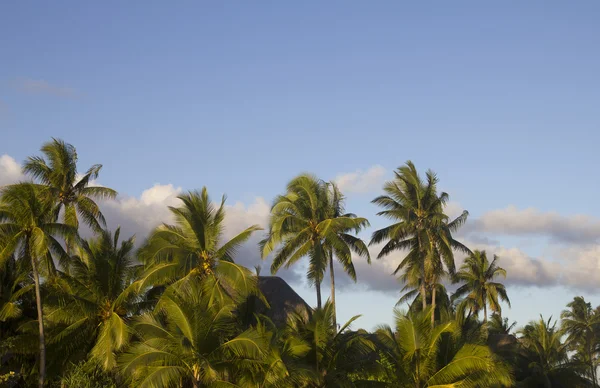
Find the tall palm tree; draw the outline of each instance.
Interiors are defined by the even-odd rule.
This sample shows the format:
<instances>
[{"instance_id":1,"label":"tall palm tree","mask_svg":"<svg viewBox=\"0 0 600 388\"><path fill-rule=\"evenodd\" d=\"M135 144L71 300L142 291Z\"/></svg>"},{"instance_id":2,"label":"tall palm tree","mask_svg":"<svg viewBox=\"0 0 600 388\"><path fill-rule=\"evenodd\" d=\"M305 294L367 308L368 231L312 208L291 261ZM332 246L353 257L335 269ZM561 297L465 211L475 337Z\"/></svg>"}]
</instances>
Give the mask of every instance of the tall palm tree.
<instances>
[{"instance_id":1,"label":"tall palm tree","mask_svg":"<svg viewBox=\"0 0 600 388\"><path fill-rule=\"evenodd\" d=\"M335 292L334 258L336 258L353 281L357 281L356 273L351 255L347 250L337 250L330 246L328 250L331 288L331 303L333 307L333 319L334 327L337 327L336 313ZM349 233L351 231L358 233L362 228L370 226L367 219L363 219L362 223L358 223L353 229L339 231L338 235L341 240L347 244L351 251L362 257L366 257L367 263L371 262L370 254L367 246L363 240ZM330 218L346 217L351 218L358 218L354 213L345 213L345 197L335 182L329 182L330 189L329 194Z\"/></svg>"},{"instance_id":2,"label":"tall palm tree","mask_svg":"<svg viewBox=\"0 0 600 388\"><path fill-rule=\"evenodd\" d=\"M139 298L133 291L130 285L140 266L133 263L134 236L119 243L120 231L119 227L114 234L106 230L99 232L95 238L82 242L77 255L73 257L71 274L63 274L51 290L54 302L48 309L47 320L52 328L49 342L57 344L59 349L64 349L64 354L84 353L80 356L87 357L108 372L116 367L116 355L128 342L131 335L129 324L131 317L138 309L136 303Z\"/></svg>"},{"instance_id":3,"label":"tall palm tree","mask_svg":"<svg viewBox=\"0 0 600 388\"><path fill-rule=\"evenodd\" d=\"M264 362L269 351L269 342L262 332L253 328L240 332L235 313L237 305L223 299L214 298L210 289L214 287L217 280L211 273L202 278L195 277L177 287L169 287L161 297L153 314L142 315L134 325L139 340L118 359L124 376L132 376L136 387L153 387L182 386L179 384L190 384L194 387L229 386L237 386L235 371L245 366L250 367Z\"/></svg>"},{"instance_id":4,"label":"tall palm tree","mask_svg":"<svg viewBox=\"0 0 600 388\"><path fill-rule=\"evenodd\" d=\"M405 314L399 310L395 310L395 330L388 326L381 326L377 331L377 337L385 360L392 365L391 387L448 387L452 386L469 387L496 386L512 386L512 378L508 367L497 359L487 346L472 344L460 344L456 346L447 346L442 350L442 341L456 338L457 325L452 321L441 323L435 326L430 326L430 311L425 311Z\"/></svg>"},{"instance_id":5,"label":"tall palm tree","mask_svg":"<svg viewBox=\"0 0 600 388\"><path fill-rule=\"evenodd\" d=\"M3 237L0 249L0 267L11 255L16 254L24 260L30 260L34 284L39 334L39 386L43 388L46 372L46 349L45 344L44 321L40 288L40 270L45 270L39 266L44 264L46 274L53 275L56 271L51 253L54 252L58 258L67 257L57 237L70 238L74 239L77 233L75 228L67 225L55 222L52 213L53 203L41 200L44 196L43 189L27 182L3 187L0 192L1 199L0 208L0 233Z\"/></svg>"},{"instance_id":6,"label":"tall palm tree","mask_svg":"<svg viewBox=\"0 0 600 388\"><path fill-rule=\"evenodd\" d=\"M223 242L223 237L225 212L225 196L222 197L221 204L217 208L211 201L205 186L201 192L193 191L177 196L184 204L179 207L169 207L176 224L162 224L154 230L145 245L139 252L139 257L145 265L146 269L138 283L140 288L159 284L163 285L172 283L187 277L205 276L217 271L222 275L226 270L231 279L240 278L244 281L249 281L250 274L247 270L234 265L233 261L237 248L249 239L254 232L263 229L257 225L252 225L228 241Z\"/></svg>"},{"instance_id":7,"label":"tall palm tree","mask_svg":"<svg viewBox=\"0 0 600 388\"><path fill-rule=\"evenodd\" d=\"M329 191L326 183L311 175L303 174L288 182L286 195L277 196L271 210L268 235L261 243L262 257L265 258L275 250L271 270L274 275L283 265L289 267L305 256L309 256L309 264L307 278L315 286L317 294L317 308L322 307L321 292L321 284L324 274L333 254L342 262L346 270L353 272L351 261L351 249L362 251L359 244L344 240L340 235L351 230L360 230L368 222L364 218L344 216L333 217Z\"/></svg>"},{"instance_id":8,"label":"tall palm tree","mask_svg":"<svg viewBox=\"0 0 600 388\"><path fill-rule=\"evenodd\" d=\"M488 260L486 252L476 250L469 256L465 260L460 270L457 274L457 280L465 283L457 289L453 297L453 301L465 297L464 302L473 313L478 314L483 308L484 314L484 323L487 323L488 316L487 310L488 304L492 311L501 315L501 310L500 301L505 301L510 308L510 301L507 295L505 286L501 283L496 282L493 280L499 276L506 277L506 271L497 264L499 258L495 255L491 262Z\"/></svg>"},{"instance_id":9,"label":"tall palm tree","mask_svg":"<svg viewBox=\"0 0 600 388\"><path fill-rule=\"evenodd\" d=\"M46 186L48 195L58 204L53 210L57 221L60 212L63 211L63 223L76 227L79 227L79 216L88 225L94 229L99 230L106 225L105 220L95 200L115 198L118 193L110 188L98 186L89 186L90 182L98 177L102 165L96 164L89 168L83 176L78 176L77 165L78 157L75 147L59 139L52 138L52 140L42 145L41 150L45 157L35 156L29 157L23 166L23 171L31 176L42 185Z\"/></svg>"},{"instance_id":10,"label":"tall palm tree","mask_svg":"<svg viewBox=\"0 0 600 388\"><path fill-rule=\"evenodd\" d=\"M519 331L519 341L522 345L523 353L528 370L527 378L523 382L528 384L532 384L536 383L543 387L550 388L553 386L588 386L584 378L580 376L578 367L569 361L567 345L561 341L562 333L560 329L556 326L556 321L552 323L552 317L545 321L541 315L539 321L532 321Z\"/></svg>"},{"instance_id":11,"label":"tall palm tree","mask_svg":"<svg viewBox=\"0 0 600 388\"><path fill-rule=\"evenodd\" d=\"M597 384L597 369L599 361L600 349L600 343L599 339L600 331L600 317L592 308L590 303L587 303L583 297L577 295L567 306L568 308L561 313L562 327L563 332L567 335L566 343L570 350L576 352L576 357L585 363L589 369L589 377L596 388Z\"/></svg>"},{"instance_id":12,"label":"tall palm tree","mask_svg":"<svg viewBox=\"0 0 600 388\"><path fill-rule=\"evenodd\" d=\"M413 163L409 161L395 171L395 179L384 185L385 195L375 198L372 202L385 209L377 214L395 221L395 223L373 233L370 245L386 242L377 258L382 258L397 250L409 250L408 255L403 259L394 272L395 275L401 270L406 270L418 277L411 282L420 284L423 311L427 308L426 290L429 285L437 283L446 271L453 275L455 271L455 267L453 250L471 253L468 248L453 238L452 234L466 222L469 213L465 211L452 221L444 212L444 208L449 198L448 194L443 192L438 195L437 190L438 177L430 170L426 172L426 181L422 180ZM432 287L432 305L436 302L435 287ZM435 306L431 318L433 323L435 310ZM411 267L419 269L411 272Z\"/></svg>"}]
</instances>

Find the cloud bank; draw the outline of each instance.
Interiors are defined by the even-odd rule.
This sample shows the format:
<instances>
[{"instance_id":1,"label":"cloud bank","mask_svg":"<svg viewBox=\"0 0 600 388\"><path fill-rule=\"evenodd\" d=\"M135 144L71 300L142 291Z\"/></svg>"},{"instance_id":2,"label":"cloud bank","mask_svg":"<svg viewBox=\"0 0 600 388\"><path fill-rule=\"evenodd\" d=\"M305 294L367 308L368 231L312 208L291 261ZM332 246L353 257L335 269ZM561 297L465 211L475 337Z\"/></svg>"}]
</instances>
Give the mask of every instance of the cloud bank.
<instances>
[{"instance_id":1,"label":"cloud bank","mask_svg":"<svg viewBox=\"0 0 600 388\"><path fill-rule=\"evenodd\" d=\"M505 284L522 287L543 287L564 286L579 290L594 291L600 282L600 220L586 215L567 216L533 209L520 209L514 206L487 212L477 219L470 219L458 235L460 240L472 249L485 249L489 255L495 254L500 257L500 265L509 272ZM177 196L183 192L183 188L170 184L156 184L136 196L120 196L115 199L101 202L101 207L111 229L121 225L123 236L137 235L137 244L141 244L153 228L163 222L171 222L172 218L168 206L179 206ZM370 250L373 265L368 265L363 258L354 258L359 282L356 286L337 266L337 283L340 288L357 287L397 294L401 287L395 277L391 275L406 253L396 252L381 260L375 259L382 246L372 246ZM270 205L263 197L257 197L250 203L238 202L227 204L224 238L229 239L252 224L267 228ZM350 196L379 191L386 171L380 166L375 166L366 170L338 175L336 179L342 190ZM533 257L520 247L504 246L499 242L503 236L534 237L550 241L547 257ZM237 262L251 268L261 264L263 274L269 274L270 262L261 260L257 243L264 237L264 232L258 232L238 251ZM0 185L10 184L23 179L19 163L6 154L0 157ZM295 284L302 283L304 276L302 267L280 271L278 275ZM463 211L459 203L451 202L446 209L454 217ZM211 193L214 198L219 198L221 193ZM461 260L460 256L457 260L457 267Z\"/></svg>"},{"instance_id":2,"label":"cloud bank","mask_svg":"<svg viewBox=\"0 0 600 388\"><path fill-rule=\"evenodd\" d=\"M379 165L375 165L365 171L361 170L349 173L339 174L334 180L342 192L346 194L359 193L369 193L375 191L380 190L383 184L385 173L386 175L386 169Z\"/></svg>"}]
</instances>

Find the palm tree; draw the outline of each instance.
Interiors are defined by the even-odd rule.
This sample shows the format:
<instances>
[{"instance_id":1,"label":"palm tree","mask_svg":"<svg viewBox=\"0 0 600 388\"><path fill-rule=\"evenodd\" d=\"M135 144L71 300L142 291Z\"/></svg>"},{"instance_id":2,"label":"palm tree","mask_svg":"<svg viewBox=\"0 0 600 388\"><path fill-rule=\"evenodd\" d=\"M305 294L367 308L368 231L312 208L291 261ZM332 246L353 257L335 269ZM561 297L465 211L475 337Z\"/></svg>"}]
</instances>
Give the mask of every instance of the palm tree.
<instances>
[{"instance_id":1,"label":"palm tree","mask_svg":"<svg viewBox=\"0 0 600 388\"><path fill-rule=\"evenodd\" d=\"M94 229L99 230L106 225L105 220L98 206L94 200L116 198L117 192L109 188L97 186L89 186L90 182L98 177L102 165L98 164L91 166L84 175L80 177L77 170L77 162L78 158L75 147L61 140L53 138L40 148L46 158L38 156L29 157L23 166L23 171L31 176L47 188L48 195L56 202L57 206L53 209L53 213L58 221L59 212L63 211L63 223L76 227L79 227L79 216L83 219L85 223Z\"/></svg>"},{"instance_id":2,"label":"palm tree","mask_svg":"<svg viewBox=\"0 0 600 388\"><path fill-rule=\"evenodd\" d=\"M194 387L227 386L235 386L236 371L245 366L250 367L263 363L269 351L269 340L261 331L252 328L240 333L235 313L237 305L224 299L213 298L212 290L218 281L211 273L202 278L192 278L176 287L169 287L161 297L153 314L147 314L140 317L134 325L139 340L118 359L123 375L133 377L136 387L151 387L182 386L179 384L190 384Z\"/></svg>"},{"instance_id":3,"label":"palm tree","mask_svg":"<svg viewBox=\"0 0 600 388\"><path fill-rule=\"evenodd\" d=\"M139 310L136 304L139 298L133 291L130 285L140 266L133 264L134 236L119 243L120 229L118 228L113 235L110 231L103 230L93 239L82 242L77 255L72 258L72 274L63 274L51 291L56 303L48 309L47 320L52 327L50 339L50 343L57 343L66 355L84 351L82 356L91 360L108 372L116 368L116 355L128 342L131 335L129 324L132 314Z\"/></svg>"},{"instance_id":4,"label":"palm tree","mask_svg":"<svg viewBox=\"0 0 600 388\"><path fill-rule=\"evenodd\" d=\"M310 386L321 387L338 386L342 387L350 385L355 380L368 375L378 368L376 356L376 346L368 337L367 333L363 331L352 331L348 329L353 322L358 319L361 315L354 316L338 330L334 323L334 310L331 302L327 301L322 308L317 308L309 317L298 314L292 315L287 328L287 338L299 340L306 344L309 349L305 356L305 360L315 369L317 376L316 381Z\"/></svg>"},{"instance_id":5,"label":"palm tree","mask_svg":"<svg viewBox=\"0 0 600 388\"><path fill-rule=\"evenodd\" d=\"M2 328L1 323L18 319L23 315L23 302L22 297L31 291L34 287L30 280L30 269L25 260L16 260L15 255L10 255L4 262L4 266L0 268L0 328Z\"/></svg>"},{"instance_id":6,"label":"palm tree","mask_svg":"<svg viewBox=\"0 0 600 388\"><path fill-rule=\"evenodd\" d=\"M296 335L291 335L286 329L278 329L267 317L261 317L254 328L263 336L270 339L270 348L263 363L256 364L252 366L243 365L233 373L239 376L238 382L240 386L260 388L295 387L306 387L315 382L317 377L310 365L305 362L306 357L311 348L308 342Z\"/></svg>"},{"instance_id":7,"label":"palm tree","mask_svg":"<svg viewBox=\"0 0 600 388\"><path fill-rule=\"evenodd\" d=\"M567 344L561 342L562 332L556 326L556 322L552 323L550 318L545 321L541 315L539 321L532 321L519 331L520 336L518 341L522 344L524 362L527 366L528 370L528 377L522 382L529 384L537 383L546 388L550 388L554 385L563 386L588 386L586 381L580 375L578 366L569 361Z\"/></svg>"},{"instance_id":8,"label":"palm tree","mask_svg":"<svg viewBox=\"0 0 600 388\"><path fill-rule=\"evenodd\" d=\"M12 254L0 269L0 367L4 370L17 370L22 369L22 365L30 365L35 362L35 349L32 353L29 346L27 354L16 354L15 350L22 342L19 334L19 330L23 324L36 318L35 302L32 291L35 287L31 278L31 265L29 261L22 259L17 260ZM31 336L33 340L28 342L34 346L38 342L36 336ZM5 380L5 384L11 385ZM0 381L4 381L1 376ZM17 378L16 374L13 378Z\"/></svg>"},{"instance_id":9,"label":"palm tree","mask_svg":"<svg viewBox=\"0 0 600 388\"><path fill-rule=\"evenodd\" d=\"M428 286L438 282L446 270L453 276L455 269L453 249L469 253L469 249L452 237L452 233L465 223L469 213L465 211L453 221L443 212L449 197L446 193L437 194L438 179L432 171L427 171L424 183L412 162L408 161L405 165L396 170L394 180L386 183L383 188L386 194L375 198L372 202L385 209L377 214L397 222L389 226L374 232L369 246L387 241L376 258L382 258L397 250L408 250L409 252L394 271L394 276L401 270L406 270L417 277L411 281L419 284L423 311L427 308L426 290ZM435 304L436 288L432 287L432 304ZM435 309L434 305L431 318L433 325ZM412 272L411 267L419 270Z\"/></svg>"},{"instance_id":10,"label":"palm tree","mask_svg":"<svg viewBox=\"0 0 600 388\"><path fill-rule=\"evenodd\" d=\"M347 250L337 250L330 246L328 250L331 285L331 303L333 307L333 325L337 328L336 314L335 291L334 256L338 260L346 272L355 283L357 280L356 273L351 255ZM332 218L346 217L351 218L358 218L354 213L345 213L345 197L334 182L330 182L329 201L330 210ZM363 240L348 233L351 230L340 230L338 233L339 238L349 246L351 250L358 255L366 258L369 265L371 261L367 245L365 244ZM368 220L363 219L362 223L358 224L354 227L353 231L357 233L363 228L369 226Z\"/></svg>"},{"instance_id":11,"label":"palm tree","mask_svg":"<svg viewBox=\"0 0 600 388\"><path fill-rule=\"evenodd\" d=\"M566 342L569 349L576 352L576 357L585 363L589 369L589 377L596 388L597 384L597 376L596 372L599 360L600 344L598 337L600 334L600 318L592 308L590 303L587 303L583 297L579 296L573 299L567 306L568 308L561 313L562 329L567 336Z\"/></svg>"},{"instance_id":12,"label":"palm tree","mask_svg":"<svg viewBox=\"0 0 600 388\"><path fill-rule=\"evenodd\" d=\"M499 259L495 254L491 263L487 258L486 252L476 250L469 256L465 260L460 270L457 274L457 280L466 283L459 287L453 296L453 301L465 297L464 302L473 313L478 314L483 308L484 314L484 323L487 323L488 314L487 310L488 304L492 311L501 315L501 307L498 301L505 301L510 308L510 301L507 295L505 286L502 283L494 282L494 279L499 276L506 277L506 270L496 265Z\"/></svg>"},{"instance_id":13,"label":"palm tree","mask_svg":"<svg viewBox=\"0 0 600 388\"><path fill-rule=\"evenodd\" d=\"M506 335L510 335L512 331L515 327L517 323L516 320L509 324L509 319L505 317L504 318L498 313L492 313L491 318L488 323L488 328L489 332L499 334Z\"/></svg>"},{"instance_id":14,"label":"palm tree","mask_svg":"<svg viewBox=\"0 0 600 388\"><path fill-rule=\"evenodd\" d=\"M395 330L388 326L382 326L377 331L377 337L385 360L392 365L393 376L389 377L391 387L413 387L417 388L451 386L469 387L494 386L512 386L512 378L508 367L497 359L487 346L472 344L457 344L453 346L446 344L442 350L442 343L453 339L458 326L452 321L444 322L432 327L430 323L430 311L406 314L399 310L395 310Z\"/></svg>"},{"instance_id":15,"label":"palm tree","mask_svg":"<svg viewBox=\"0 0 600 388\"><path fill-rule=\"evenodd\" d=\"M333 217L332 203L327 184L311 175L304 174L297 177L288 183L286 195L277 196L271 210L268 236L261 243L262 257L265 258L275 250L271 271L274 275L283 265L289 267L305 256L309 256L309 264L307 278L316 287L318 308L322 307L321 294L321 283L328 264L329 264L333 254L341 261L345 269L352 274L354 268L351 264L351 250L362 252L361 244L354 240L344 240L340 235L345 234L350 230L359 230L367 224L367 220L363 218L345 216Z\"/></svg>"},{"instance_id":16,"label":"palm tree","mask_svg":"<svg viewBox=\"0 0 600 388\"><path fill-rule=\"evenodd\" d=\"M0 267L11 255L16 254L31 262L31 270L33 274L39 334L39 387L44 386L46 360L44 324L44 319L40 289L40 264L45 264L47 274L51 276L56 272L51 254L53 251L60 259L67 256L56 237L70 238L74 239L77 233L75 228L56 222L52 216L52 203L39 199L44 197L43 189L28 183L21 183L13 185L5 186L0 192L1 197L0 210L0 233L3 237L0 249Z\"/></svg>"},{"instance_id":17,"label":"palm tree","mask_svg":"<svg viewBox=\"0 0 600 388\"><path fill-rule=\"evenodd\" d=\"M225 216L225 196L223 196L219 207L215 207L210 199L205 186L201 192L193 191L177 197L183 202L183 206L169 208L175 220L175 225L164 224L156 228L140 251L139 256L146 268L139 281L139 289L152 285L162 285L169 284L187 277L205 276L218 271L222 274L227 271L229 276L247 281L251 277L248 271L233 264L233 259L238 247L248 240L255 231L263 229L257 225L250 226L227 242L222 241L224 228L223 223Z\"/></svg>"},{"instance_id":18,"label":"palm tree","mask_svg":"<svg viewBox=\"0 0 600 388\"><path fill-rule=\"evenodd\" d=\"M435 320L438 320L452 316L452 305L446 288L443 283L440 282L428 285L426 292L427 298L431 298L434 287L436 292L435 306L436 310L435 316ZM418 285L414 285L410 283L405 283L405 285L401 291L403 293L395 306L398 307L405 303L408 304L408 308L410 312L418 312L422 311L422 304L417 302L421 301L420 288Z\"/></svg>"}]
</instances>

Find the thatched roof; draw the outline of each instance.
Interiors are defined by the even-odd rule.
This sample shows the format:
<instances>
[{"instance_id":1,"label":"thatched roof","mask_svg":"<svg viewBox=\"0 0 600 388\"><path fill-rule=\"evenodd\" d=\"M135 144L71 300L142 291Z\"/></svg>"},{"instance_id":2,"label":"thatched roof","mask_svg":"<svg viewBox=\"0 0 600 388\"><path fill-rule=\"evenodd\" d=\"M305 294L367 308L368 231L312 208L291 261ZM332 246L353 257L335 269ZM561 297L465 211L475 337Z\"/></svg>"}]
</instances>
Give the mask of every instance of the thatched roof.
<instances>
[{"instance_id":1,"label":"thatched roof","mask_svg":"<svg viewBox=\"0 0 600 388\"><path fill-rule=\"evenodd\" d=\"M259 276L258 279L260 290L271 307L268 310L264 304L257 306L257 312L268 316L276 326L281 327L285 325L290 314L296 312L307 318L311 315L312 309L282 278L275 276Z\"/></svg>"}]
</instances>

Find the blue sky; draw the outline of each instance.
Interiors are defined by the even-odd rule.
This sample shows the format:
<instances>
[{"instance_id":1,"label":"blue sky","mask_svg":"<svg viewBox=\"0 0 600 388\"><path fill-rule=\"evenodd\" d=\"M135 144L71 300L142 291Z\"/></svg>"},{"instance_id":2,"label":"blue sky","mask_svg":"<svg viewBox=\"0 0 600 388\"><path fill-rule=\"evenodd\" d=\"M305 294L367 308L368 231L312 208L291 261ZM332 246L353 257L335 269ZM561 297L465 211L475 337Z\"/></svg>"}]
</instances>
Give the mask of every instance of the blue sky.
<instances>
[{"instance_id":1,"label":"blue sky","mask_svg":"<svg viewBox=\"0 0 600 388\"><path fill-rule=\"evenodd\" d=\"M179 2L175 5L158 2L48 3L11 2L0 5L0 153L20 162L53 135L78 146L82 168L98 162L105 166L99 182L117 189L124 198L137 199L156 183L186 190L207 185L214 197L226 192L232 204L239 201L248 207L260 197L268 203L297 172L310 171L327 180L360 171L349 191L348 209L370 218L374 228L386 225L369 203L394 168L411 158L420 169L435 169L455 206L470 210L473 228L464 237L467 241L489 239L486 247L516 258L511 267L520 280L508 290L514 304L509 316L523 323L540 313L557 315L573 294L582 293L598 304L593 285L596 253L600 253L595 227L600 223L597 181L600 91L600 3L545 1L491 3L470 1L431 4L392 1L368 2ZM362 312L365 327L389 320L396 295L392 290L366 291L359 285L345 288L338 300L343 318ZM552 281L582 262L589 264L589 283L574 275L568 280ZM531 258L548 263L563 261L562 267L549 271L547 279L531 270ZM585 241L574 241L564 236L592 230ZM314 294L299 287L308 300Z\"/></svg>"}]
</instances>

